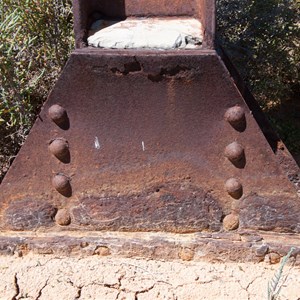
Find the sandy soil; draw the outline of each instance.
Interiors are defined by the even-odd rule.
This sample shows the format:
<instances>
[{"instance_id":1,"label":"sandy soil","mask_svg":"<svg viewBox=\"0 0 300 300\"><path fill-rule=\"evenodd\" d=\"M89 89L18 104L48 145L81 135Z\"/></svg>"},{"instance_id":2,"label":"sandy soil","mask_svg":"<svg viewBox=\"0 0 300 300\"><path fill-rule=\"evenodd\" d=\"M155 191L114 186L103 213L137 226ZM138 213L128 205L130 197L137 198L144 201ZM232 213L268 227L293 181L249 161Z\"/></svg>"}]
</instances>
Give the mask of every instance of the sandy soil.
<instances>
[{"instance_id":1,"label":"sandy soil","mask_svg":"<svg viewBox=\"0 0 300 300\"><path fill-rule=\"evenodd\" d=\"M267 287L268 283L278 269L280 264L270 265L266 263L254 264L244 263L229 264L197 262L169 261L159 261L92 256L83 258L76 257L62 258L48 255L44 256L29 254L23 257L0 256L0 299L62 299L67 300L82 299L126 299L130 300L177 299L267 299ZM295 300L300 299L300 268L289 263L284 269L284 274L288 276L282 284L281 299Z\"/></svg>"}]
</instances>

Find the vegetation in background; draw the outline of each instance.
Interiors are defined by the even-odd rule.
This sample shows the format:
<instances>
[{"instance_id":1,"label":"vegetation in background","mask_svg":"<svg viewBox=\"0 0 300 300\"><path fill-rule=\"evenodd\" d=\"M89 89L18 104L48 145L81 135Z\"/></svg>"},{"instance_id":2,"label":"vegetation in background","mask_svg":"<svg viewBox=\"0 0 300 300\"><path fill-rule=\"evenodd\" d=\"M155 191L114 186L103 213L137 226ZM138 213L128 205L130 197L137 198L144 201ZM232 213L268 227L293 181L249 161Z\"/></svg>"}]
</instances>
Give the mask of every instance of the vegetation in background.
<instances>
[{"instance_id":1,"label":"vegetation in background","mask_svg":"<svg viewBox=\"0 0 300 300\"><path fill-rule=\"evenodd\" d=\"M25 139L36 117L38 111L56 80L61 69L65 63L73 46L73 26L71 6L71 0L0 0L0 7L0 112L0 181L11 161Z\"/></svg>"},{"instance_id":2,"label":"vegetation in background","mask_svg":"<svg viewBox=\"0 0 300 300\"><path fill-rule=\"evenodd\" d=\"M73 46L73 23L71 7L71 0L0 0L0 7L0 138L0 181L14 156L25 139L42 104L45 100L67 58ZM299 0L217 0L218 38L265 111L270 112L299 94L299 67L300 49L299 32L300 28L299 11ZM300 149L300 130L289 122L284 121L285 126L276 116L272 115L272 121L277 127L288 146Z\"/></svg>"},{"instance_id":3,"label":"vegetation in background","mask_svg":"<svg viewBox=\"0 0 300 300\"><path fill-rule=\"evenodd\" d=\"M229 54L233 62L238 69L243 79L247 82L256 98L260 103L263 108L268 109L290 99L299 88L300 58L300 35L299 2L296 0L217 0L218 8L218 38Z\"/></svg>"},{"instance_id":4,"label":"vegetation in background","mask_svg":"<svg viewBox=\"0 0 300 300\"><path fill-rule=\"evenodd\" d=\"M300 0L217 0L218 39L228 54L234 64L267 115L281 138L295 157L300 157L300 84L299 80L300 68Z\"/></svg>"},{"instance_id":5,"label":"vegetation in background","mask_svg":"<svg viewBox=\"0 0 300 300\"><path fill-rule=\"evenodd\" d=\"M289 151L299 160L296 161L299 161L300 155L300 119L298 116L296 120L295 120L289 115L293 115L292 114L291 110L288 115L285 115L281 117L279 113L275 110L276 111L272 110L268 113L269 120L273 128L276 128L276 130L280 137L288 147ZM297 107L299 107L299 111L298 112L300 116L300 106ZM297 125L297 121L298 119L298 123Z\"/></svg>"}]
</instances>

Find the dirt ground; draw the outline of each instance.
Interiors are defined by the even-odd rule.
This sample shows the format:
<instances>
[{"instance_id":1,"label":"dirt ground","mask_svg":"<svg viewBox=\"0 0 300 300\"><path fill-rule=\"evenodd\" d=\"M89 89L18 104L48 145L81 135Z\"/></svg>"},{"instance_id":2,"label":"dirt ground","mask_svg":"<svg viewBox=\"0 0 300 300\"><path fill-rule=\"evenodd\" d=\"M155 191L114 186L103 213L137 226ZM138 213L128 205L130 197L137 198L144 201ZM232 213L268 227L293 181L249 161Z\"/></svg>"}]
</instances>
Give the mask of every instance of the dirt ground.
<instances>
[{"instance_id":1,"label":"dirt ground","mask_svg":"<svg viewBox=\"0 0 300 300\"><path fill-rule=\"evenodd\" d=\"M56 257L52 255L43 255L29 254L23 257L7 256L0 256L0 299L61 299L65 300L84 299L97 299L102 300L119 299L137 300L152 299L240 299L268 299L267 287L269 282L274 276L280 265L279 264L271 265L265 262L257 264L243 263L225 264L217 263L173 261L159 261L140 259L132 259L92 256L88 257ZM283 281L279 299L295 300L300 299L300 268L295 266L290 262L284 269Z\"/></svg>"}]
</instances>

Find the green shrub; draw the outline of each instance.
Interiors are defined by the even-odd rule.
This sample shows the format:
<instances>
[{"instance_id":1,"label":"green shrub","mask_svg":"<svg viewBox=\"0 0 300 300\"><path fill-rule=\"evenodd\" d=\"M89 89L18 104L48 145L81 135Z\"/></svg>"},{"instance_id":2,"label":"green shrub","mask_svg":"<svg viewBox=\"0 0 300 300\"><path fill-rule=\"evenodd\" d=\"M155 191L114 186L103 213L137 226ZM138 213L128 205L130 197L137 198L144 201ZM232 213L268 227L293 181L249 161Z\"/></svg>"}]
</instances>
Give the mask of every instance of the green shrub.
<instances>
[{"instance_id":1,"label":"green shrub","mask_svg":"<svg viewBox=\"0 0 300 300\"><path fill-rule=\"evenodd\" d=\"M25 138L32 125L38 111L53 85L73 46L73 24L71 6L71 0L1 0L0 5L0 68L1 74L0 83L0 182L5 170L5 165L9 165L10 157L14 156Z\"/></svg>"},{"instance_id":2,"label":"green shrub","mask_svg":"<svg viewBox=\"0 0 300 300\"><path fill-rule=\"evenodd\" d=\"M289 99L299 91L299 85L300 35L299 0L217 0L218 14L217 13L218 25L218 37L221 43L227 51L232 61L238 69L240 74L250 87L254 95L263 108L267 109L275 106Z\"/></svg>"}]
</instances>

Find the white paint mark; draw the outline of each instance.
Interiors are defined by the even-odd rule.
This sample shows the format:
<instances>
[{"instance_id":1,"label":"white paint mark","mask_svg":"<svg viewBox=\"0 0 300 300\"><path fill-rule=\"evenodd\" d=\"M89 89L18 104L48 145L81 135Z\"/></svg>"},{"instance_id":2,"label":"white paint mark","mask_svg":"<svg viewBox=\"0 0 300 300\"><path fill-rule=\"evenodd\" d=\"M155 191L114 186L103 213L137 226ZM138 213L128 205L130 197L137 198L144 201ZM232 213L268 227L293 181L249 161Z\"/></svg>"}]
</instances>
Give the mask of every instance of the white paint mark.
<instances>
[{"instance_id":1,"label":"white paint mark","mask_svg":"<svg viewBox=\"0 0 300 300\"><path fill-rule=\"evenodd\" d=\"M142 150L145 151L145 145L143 140L142 143Z\"/></svg>"},{"instance_id":2,"label":"white paint mark","mask_svg":"<svg viewBox=\"0 0 300 300\"><path fill-rule=\"evenodd\" d=\"M100 147L100 143L98 137L95 137L95 139L94 143L95 149L98 149L99 151Z\"/></svg>"}]
</instances>

